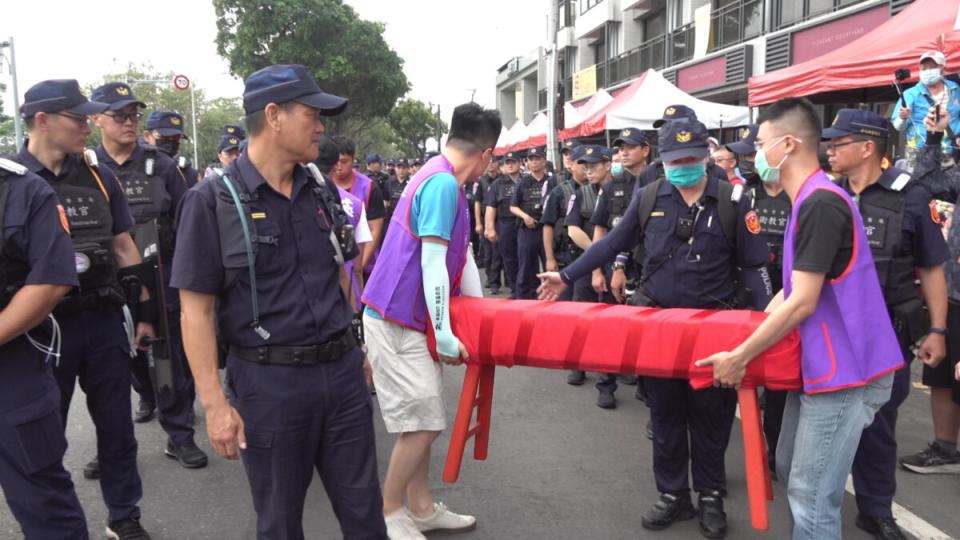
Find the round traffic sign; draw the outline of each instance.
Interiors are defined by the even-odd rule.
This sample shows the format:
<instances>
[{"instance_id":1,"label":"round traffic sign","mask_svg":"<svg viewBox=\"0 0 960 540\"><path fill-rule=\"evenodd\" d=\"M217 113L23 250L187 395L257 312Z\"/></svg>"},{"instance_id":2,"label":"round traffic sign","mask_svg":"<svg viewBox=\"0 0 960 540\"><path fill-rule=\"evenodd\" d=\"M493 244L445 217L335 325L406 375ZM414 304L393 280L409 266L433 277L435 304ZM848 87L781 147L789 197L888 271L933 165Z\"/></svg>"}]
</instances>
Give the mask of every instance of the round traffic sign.
<instances>
[{"instance_id":1,"label":"round traffic sign","mask_svg":"<svg viewBox=\"0 0 960 540\"><path fill-rule=\"evenodd\" d=\"M176 75L173 80L173 84L177 90L186 90L190 87L190 82L188 78L184 75Z\"/></svg>"}]
</instances>

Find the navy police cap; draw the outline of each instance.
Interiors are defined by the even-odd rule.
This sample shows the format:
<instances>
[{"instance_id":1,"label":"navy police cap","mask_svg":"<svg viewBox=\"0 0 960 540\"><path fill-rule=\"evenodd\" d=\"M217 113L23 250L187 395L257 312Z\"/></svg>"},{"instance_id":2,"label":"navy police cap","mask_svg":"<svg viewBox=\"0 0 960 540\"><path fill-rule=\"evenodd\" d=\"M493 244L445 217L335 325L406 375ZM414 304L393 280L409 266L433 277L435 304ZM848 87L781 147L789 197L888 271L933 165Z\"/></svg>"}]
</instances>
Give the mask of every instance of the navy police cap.
<instances>
[{"instance_id":1,"label":"navy police cap","mask_svg":"<svg viewBox=\"0 0 960 540\"><path fill-rule=\"evenodd\" d=\"M223 126L221 136L232 136L237 137L242 140L246 138L246 133L243 127L236 125L228 124Z\"/></svg>"},{"instance_id":2,"label":"navy police cap","mask_svg":"<svg viewBox=\"0 0 960 540\"><path fill-rule=\"evenodd\" d=\"M168 111L154 111L148 116L145 128L147 130L155 130L162 136L168 137L169 136L183 135L183 125L184 119L180 114Z\"/></svg>"},{"instance_id":3,"label":"navy police cap","mask_svg":"<svg viewBox=\"0 0 960 540\"><path fill-rule=\"evenodd\" d=\"M707 157L709 150L707 141L708 135L705 126L697 120L685 119L667 121L660 129L658 145L662 162L669 162L689 157L702 158Z\"/></svg>"},{"instance_id":4,"label":"navy police cap","mask_svg":"<svg viewBox=\"0 0 960 540\"><path fill-rule=\"evenodd\" d=\"M221 137L220 142L218 146L218 152L222 152L227 150L238 149L242 140L239 137L226 135Z\"/></svg>"},{"instance_id":5,"label":"navy police cap","mask_svg":"<svg viewBox=\"0 0 960 540\"><path fill-rule=\"evenodd\" d=\"M605 161L612 161L614 151L607 147L600 145L586 145L582 147L577 159L577 162L586 163L595 163Z\"/></svg>"},{"instance_id":6,"label":"navy police cap","mask_svg":"<svg viewBox=\"0 0 960 540\"><path fill-rule=\"evenodd\" d=\"M613 142L613 146L617 147L623 144L635 146L643 145L644 146L649 146L649 142L645 134L641 130L634 128L625 128L620 133L617 139Z\"/></svg>"},{"instance_id":7,"label":"navy police cap","mask_svg":"<svg viewBox=\"0 0 960 540\"><path fill-rule=\"evenodd\" d=\"M323 92L313 77L305 66L296 64L279 64L266 67L255 72L246 79L243 97L243 107L247 114L262 110L270 103L280 104L295 101L319 110L326 116L333 116L342 112L348 104L348 99Z\"/></svg>"},{"instance_id":8,"label":"navy police cap","mask_svg":"<svg viewBox=\"0 0 960 540\"><path fill-rule=\"evenodd\" d=\"M832 125L822 131L822 139L832 139L850 135L858 135L875 137L884 139L889 137L889 131L887 120L878 114L868 111L858 109L844 108L839 111Z\"/></svg>"},{"instance_id":9,"label":"navy police cap","mask_svg":"<svg viewBox=\"0 0 960 540\"><path fill-rule=\"evenodd\" d=\"M758 124L750 124L738 131L739 140L725 145L729 151L739 155L750 155L756 153L756 139L758 131Z\"/></svg>"},{"instance_id":10,"label":"navy police cap","mask_svg":"<svg viewBox=\"0 0 960 540\"><path fill-rule=\"evenodd\" d=\"M30 118L38 112L51 113L64 111L83 116L102 113L108 108L108 104L88 100L81 91L78 82L72 79L59 79L42 81L34 85L25 92L24 101L20 108L20 113L23 117Z\"/></svg>"},{"instance_id":11,"label":"navy police cap","mask_svg":"<svg viewBox=\"0 0 960 540\"><path fill-rule=\"evenodd\" d=\"M687 106L680 104L672 105L665 108L662 119L654 120L653 127L658 129L665 123L670 120L685 119L697 120L697 116L694 110Z\"/></svg>"},{"instance_id":12,"label":"navy police cap","mask_svg":"<svg viewBox=\"0 0 960 540\"><path fill-rule=\"evenodd\" d=\"M137 105L140 109L147 107L144 102L137 100L128 84L121 82L113 82L102 85L94 90L91 96L91 100L108 104L110 110L116 111L133 104Z\"/></svg>"}]
</instances>

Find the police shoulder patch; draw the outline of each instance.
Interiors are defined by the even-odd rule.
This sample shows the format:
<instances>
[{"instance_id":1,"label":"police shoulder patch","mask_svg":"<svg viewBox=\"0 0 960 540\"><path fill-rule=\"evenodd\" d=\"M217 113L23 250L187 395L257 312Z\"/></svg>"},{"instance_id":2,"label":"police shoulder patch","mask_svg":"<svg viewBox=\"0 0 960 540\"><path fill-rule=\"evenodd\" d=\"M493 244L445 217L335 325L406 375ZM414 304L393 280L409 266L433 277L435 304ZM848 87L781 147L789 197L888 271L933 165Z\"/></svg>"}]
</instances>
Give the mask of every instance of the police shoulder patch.
<instances>
[{"instance_id":1,"label":"police shoulder patch","mask_svg":"<svg viewBox=\"0 0 960 540\"><path fill-rule=\"evenodd\" d=\"M941 225L942 221L940 217L940 213L936 201L931 200L929 204L931 220L937 225Z\"/></svg>"},{"instance_id":2,"label":"police shoulder patch","mask_svg":"<svg viewBox=\"0 0 960 540\"><path fill-rule=\"evenodd\" d=\"M61 204L57 204L57 210L59 215L60 223L64 231L69 235L71 232L69 221L64 208Z\"/></svg>"},{"instance_id":3,"label":"police shoulder patch","mask_svg":"<svg viewBox=\"0 0 960 540\"><path fill-rule=\"evenodd\" d=\"M760 234L761 230L761 226L759 218L757 214L754 210L751 210L745 214L745 224L748 231L752 234L756 235Z\"/></svg>"}]
</instances>

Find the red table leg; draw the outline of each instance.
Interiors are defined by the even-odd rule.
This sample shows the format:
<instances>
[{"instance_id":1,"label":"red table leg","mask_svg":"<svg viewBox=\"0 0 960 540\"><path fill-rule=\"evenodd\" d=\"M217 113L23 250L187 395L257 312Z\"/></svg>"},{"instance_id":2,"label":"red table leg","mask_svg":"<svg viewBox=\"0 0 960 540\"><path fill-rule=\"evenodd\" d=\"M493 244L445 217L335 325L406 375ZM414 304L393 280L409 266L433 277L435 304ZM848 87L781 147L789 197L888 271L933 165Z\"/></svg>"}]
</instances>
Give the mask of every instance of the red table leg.
<instances>
[{"instance_id":1,"label":"red table leg","mask_svg":"<svg viewBox=\"0 0 960 540\"><path fill-rule=\"evenodd\" d=\"M477 424L474 455L474 459L479 460L486 460L487 456L491 421L491 416L494 384L495 366L490 365L486 365L481 368L477 405Z\"/></svg>"},{"instance_id":2,"label":"red table leg","mask_svg":"<svg viewBox=\"0 0 960 540\"><path fill-rule=\"evenodd\" d=\"M447 456L443 476L443 482L454 483L458 479L466 444L471 434L470 425L474 409L477 405L478 397L478 387L482 370L487 367L492 371L494 366L482 366L478 364L469 364L466 369L460 400L451 436L450 445ZM486 424L489 430L489 420ZM492 373L490 379L492 387Z\"/></svg>"},{"instance_id":3,"label":"red table leg","mask_svg":"<svg viewBox=\"0 0 960 540\"><path fill-rule=\"evenodd\" d=\"M768 497L773 494L769 486L769 474L760 417L760 411L755 388L740 388L738 394L744 443L745 462L748 496L752 527L758 530L769 530L769 521L767 503Z\"/></svg>"}]
</instances>

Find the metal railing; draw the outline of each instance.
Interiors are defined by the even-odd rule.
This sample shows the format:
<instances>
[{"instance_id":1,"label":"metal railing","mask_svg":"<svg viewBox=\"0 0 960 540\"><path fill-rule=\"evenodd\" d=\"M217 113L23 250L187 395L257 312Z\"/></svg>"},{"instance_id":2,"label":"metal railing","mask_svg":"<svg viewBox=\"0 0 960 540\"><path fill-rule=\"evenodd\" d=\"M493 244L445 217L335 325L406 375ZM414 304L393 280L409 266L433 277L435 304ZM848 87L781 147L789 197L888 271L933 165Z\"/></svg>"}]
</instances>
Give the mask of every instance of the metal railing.
<instances>
[{"instance_id":1,"label":"metal railing","mask_svg":"<svg viewBox=\"0 0 960 540\"><path fill-rule=\"evenodd\" d=\"M806 21L812 18L839 10L854 5L867 1L865 0L833 0L830 6L825 9L811 9L810 0L778 0L774 2L773 8L772 27L771 31L777 31ZM800 13L797 17L784 20L783 7L784 4L789 4L800 9Z\"/></svg>"},{"instance_id":2,"label":"metal railing","mask_svg":"<svg viewBox=\"0 0 960 540\"><path fill-rule=\"evenodd\" d=\"M711 30L708 44L706 48L707 52L732 46L753 39L762 33L764 15L763 10L763 0L741 0L711 12ZM691 22L676 29L670 34L669 47L671 64L681 63L691 59L695 51L696 29L695 24Z\"/></svg>"}]
</instances>

